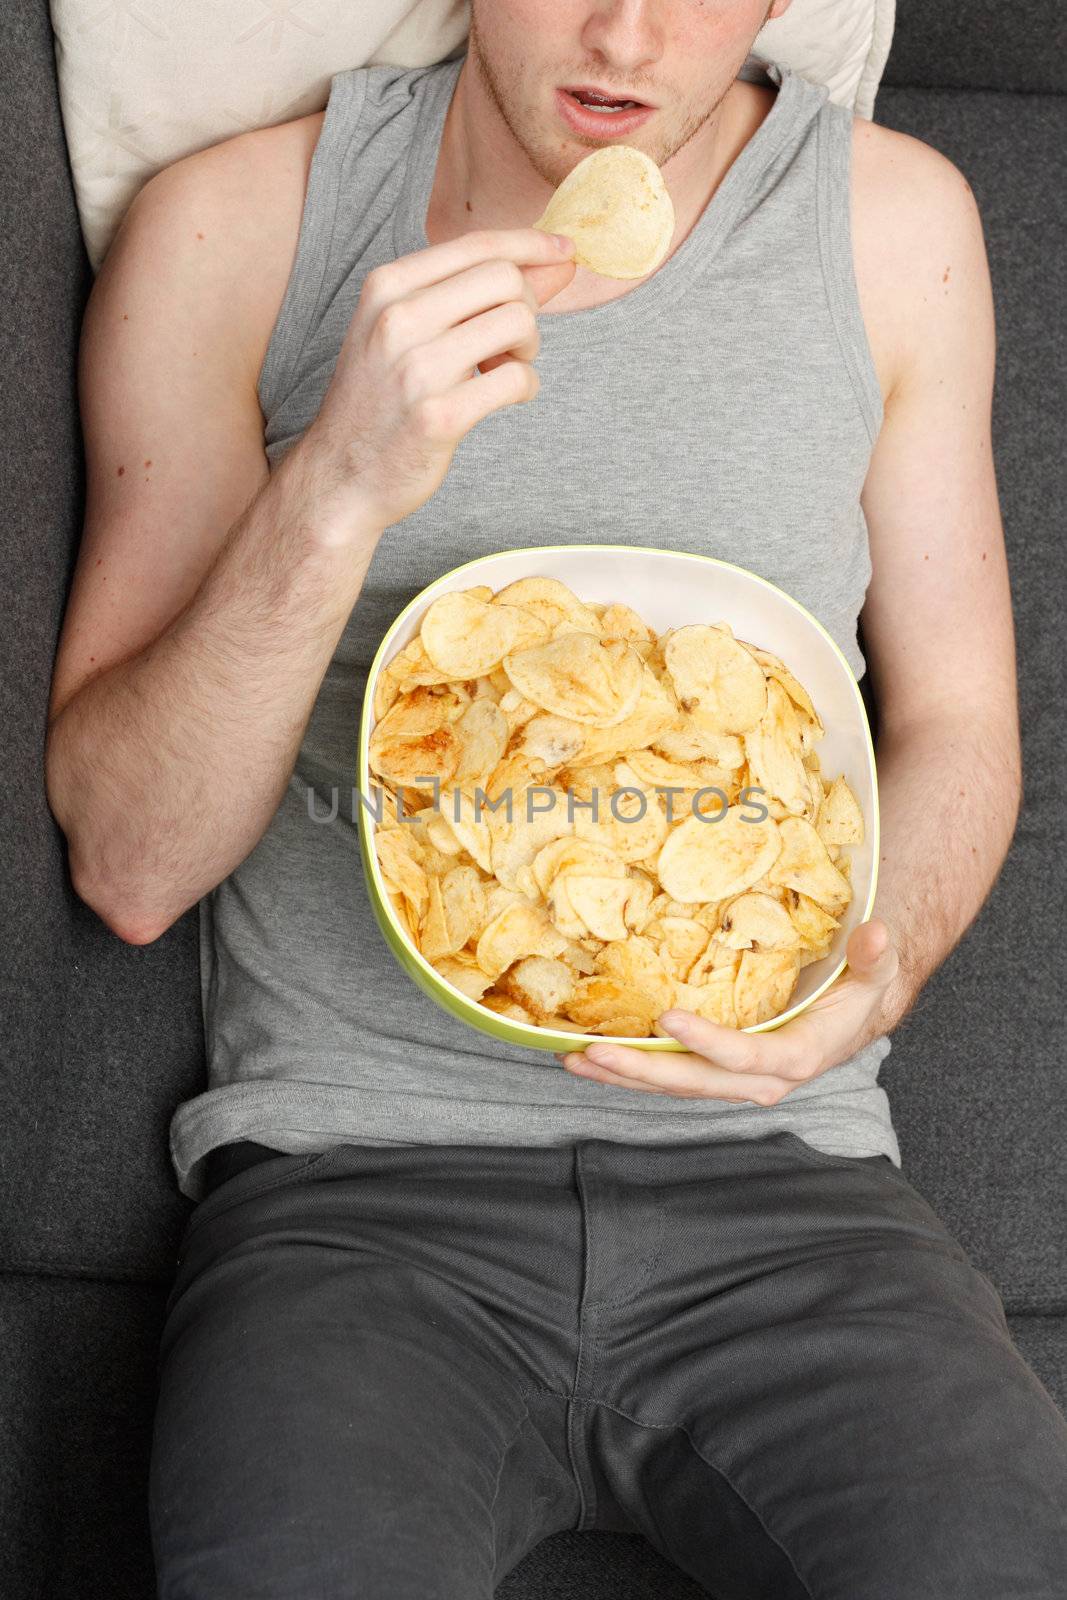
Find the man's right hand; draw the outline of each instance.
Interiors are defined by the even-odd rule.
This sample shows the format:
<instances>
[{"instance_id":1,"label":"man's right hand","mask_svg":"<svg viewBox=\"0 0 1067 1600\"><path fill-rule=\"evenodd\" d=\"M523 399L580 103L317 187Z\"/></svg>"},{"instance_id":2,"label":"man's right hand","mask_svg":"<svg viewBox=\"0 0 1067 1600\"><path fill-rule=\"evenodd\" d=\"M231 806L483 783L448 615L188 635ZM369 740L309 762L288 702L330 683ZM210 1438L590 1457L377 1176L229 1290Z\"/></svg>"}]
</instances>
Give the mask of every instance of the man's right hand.
<instances>
[{"instance_id":1,"label":"man's right hand","mask_svg":"<svg viewBox=\"0 0 1067 1600\"><path fill-rule=\"evenodd\" d=\"M553 237L532 227L509 230L477 230L377 267L367 275L319 413L301 440L301 452L311 465L317 490L329 496L335 537L341 539L350 519L353 533L392 525L422 506L441 485L460 439L487 414L536 396L540 380L532 363L540 346L536 310L571 281L574 273L573 241L562 250Z\"/></svg>"}]
</instances>

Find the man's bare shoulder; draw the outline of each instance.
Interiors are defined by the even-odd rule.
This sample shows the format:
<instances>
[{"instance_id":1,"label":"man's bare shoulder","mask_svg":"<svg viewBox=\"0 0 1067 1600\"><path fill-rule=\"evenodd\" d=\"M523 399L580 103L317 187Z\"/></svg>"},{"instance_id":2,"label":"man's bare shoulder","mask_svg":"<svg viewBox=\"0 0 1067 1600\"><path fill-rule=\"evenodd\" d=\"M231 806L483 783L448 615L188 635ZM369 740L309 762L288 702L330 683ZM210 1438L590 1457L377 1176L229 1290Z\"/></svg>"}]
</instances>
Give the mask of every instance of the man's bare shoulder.
<instances>
[{"instance_id":1,"label":"man's bare shoulder","mask_svg":"<svg viewBox=\"0 0 1067 1600\"><path fill-rule=\"evenodd\" d=\"M241 364L252 375L258 374L283 299L296 252L309 172L325 113L320 111L279 124L247 131L184 157L162 170L148 185L155 190L152 202L196 225L196 237L202 251L199 270L206 270L222 293L232 292L234 337L239 341Z\"/></svg>"},{"instance_id":2,"label":"man's bare shoulder","mask_svg":"<svg viewBox=\"0 0 1067 1600\"><path fill-rule=\"evenodd\" d=\"M939 150L912 136L854 115L852 134L852 230L858 290L885 396L903 380L922 330L940 312L953 284L985 262L981 217L971 186L962 171Z\"/></svg>"}]
</instances>

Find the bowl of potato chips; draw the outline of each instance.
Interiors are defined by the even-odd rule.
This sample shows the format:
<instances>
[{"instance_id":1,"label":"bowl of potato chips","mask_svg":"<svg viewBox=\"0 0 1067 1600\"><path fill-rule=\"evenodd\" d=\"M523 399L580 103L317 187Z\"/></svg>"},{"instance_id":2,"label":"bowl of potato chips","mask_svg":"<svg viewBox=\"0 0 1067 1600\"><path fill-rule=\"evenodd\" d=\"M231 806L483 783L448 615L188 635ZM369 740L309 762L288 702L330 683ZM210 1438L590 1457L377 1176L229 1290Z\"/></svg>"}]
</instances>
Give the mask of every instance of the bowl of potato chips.
<instances>
[{"instance_id":1,"label":"bowl of potato chips","mask_svg":"<svg viewBox=\"0 0 1067 1600\"><path fill-rule=\"evenodd\" d=\"M603 1034L646 1049L681 1049L656 1020L673 1006L752 1033L778 1027L812 1003L844 969L847 937L871 912L876 892L879 822L873 742L859 686L845 656L820 622L782 589L740 566L696 555L633 546L569 545L504 551L464 564L434 581L403 609L383 638L368 675L360 727L358 769L360 847L368 891L381 931L404 970L443 1008L479 1030L514 1044L566 1053Z\"/></svg>"}]
</instances>

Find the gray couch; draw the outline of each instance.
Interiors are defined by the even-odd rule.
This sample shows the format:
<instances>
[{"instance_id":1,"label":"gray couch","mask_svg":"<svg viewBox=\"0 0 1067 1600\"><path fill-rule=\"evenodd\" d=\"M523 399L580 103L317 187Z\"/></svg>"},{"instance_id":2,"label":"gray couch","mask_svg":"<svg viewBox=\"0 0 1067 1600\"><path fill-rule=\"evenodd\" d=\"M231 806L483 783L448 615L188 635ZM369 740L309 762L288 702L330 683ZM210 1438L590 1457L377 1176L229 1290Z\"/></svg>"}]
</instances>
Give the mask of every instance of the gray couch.
<instances>
[{"instance_id":1,"label":"gray couch","mask_svg":"<svg viewBox=\"0 0 1067 1600\"><path fill-rule=\"evenodd\" d=\"M8 597L0 680L7 775L3 811L3 1073L0 1079L0 1558L8 1600L148 1600L154 1591L145 1502L156 1352L164 1303L188 1204L177 1192L166 1155L171 1110L204 1082L194 913L146 948L124 945L71 891L63 839L45 803L42 754L50 671L81 522L83 481L74 369L80 320L91 281L79 232L57 96L51 27L45 0L9 0L2 17L3 196L0 523ZM1067 72L1057 0L898 1L898 29L876 117L941 148L971 180L984 216L1000 325L995 441L1017 616L1025 756L1025 806L1010 855L983 914L900 1029L884 1073L908 1175L999 1289L1018 1346L1062 1407L1067 1407L1067 1249L1065 1243L1063 1020L1064 843L1063 792L1064 413L1065 200L1061 160L1067 144ZM701 1593L636 1535L564 1534L543 1542L500 1587L509 1597L681 1595Z\"/></svg>"}]
</instances>

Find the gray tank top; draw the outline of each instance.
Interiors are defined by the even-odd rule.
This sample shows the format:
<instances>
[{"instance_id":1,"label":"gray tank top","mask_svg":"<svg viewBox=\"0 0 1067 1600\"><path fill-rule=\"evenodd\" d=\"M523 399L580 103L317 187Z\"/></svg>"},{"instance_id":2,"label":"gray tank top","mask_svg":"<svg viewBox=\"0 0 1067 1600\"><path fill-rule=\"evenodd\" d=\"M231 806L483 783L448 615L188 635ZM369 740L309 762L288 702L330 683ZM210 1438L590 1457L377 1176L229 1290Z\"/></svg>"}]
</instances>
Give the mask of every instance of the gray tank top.
<instances>
[{"instance_id":1,"label":"gray tank top","mask_svg":"<svg viewBox=\"0 0 1067 1600\"><path fill-rule=\"evenodd\" d=\"M633 543L701 553L745 566L791 593L822 622L862 677L856 625L872 569L860 496L883 407L855 288L849 223L850 113L789 69L746 67L742 75L777 85L776 100L679 249L649 278L607 305L540 316L539 395L533 404L490 414L460 442L445 482L421 509L385 530L318 694L287 792L259 844L200 904L201 965L210 1086L175 1111L170 1146L181 1190L195 1200L203 1193L203 1157L216 1145L246 1137L291 1154L321 1150L335 1143L553 1145L594 1137L645 1144L757 1137L785 1129L832 1155L900 1155L878 1069L891 1047L884 1037L771 1106L660 1096L571 1078L554 1054L499 1043L444 1013L403 973L382 938L365 891L358 844L357 733L366 673L385 628L421 588L455 565L503 548L574 542ZM275 465L316 416L368 270L428 245L424 225L445 116L464 57L420 68L360 67L335 74L309 178L295 262L258 381L270 461Z\"/></svg>"}]
</instances>

